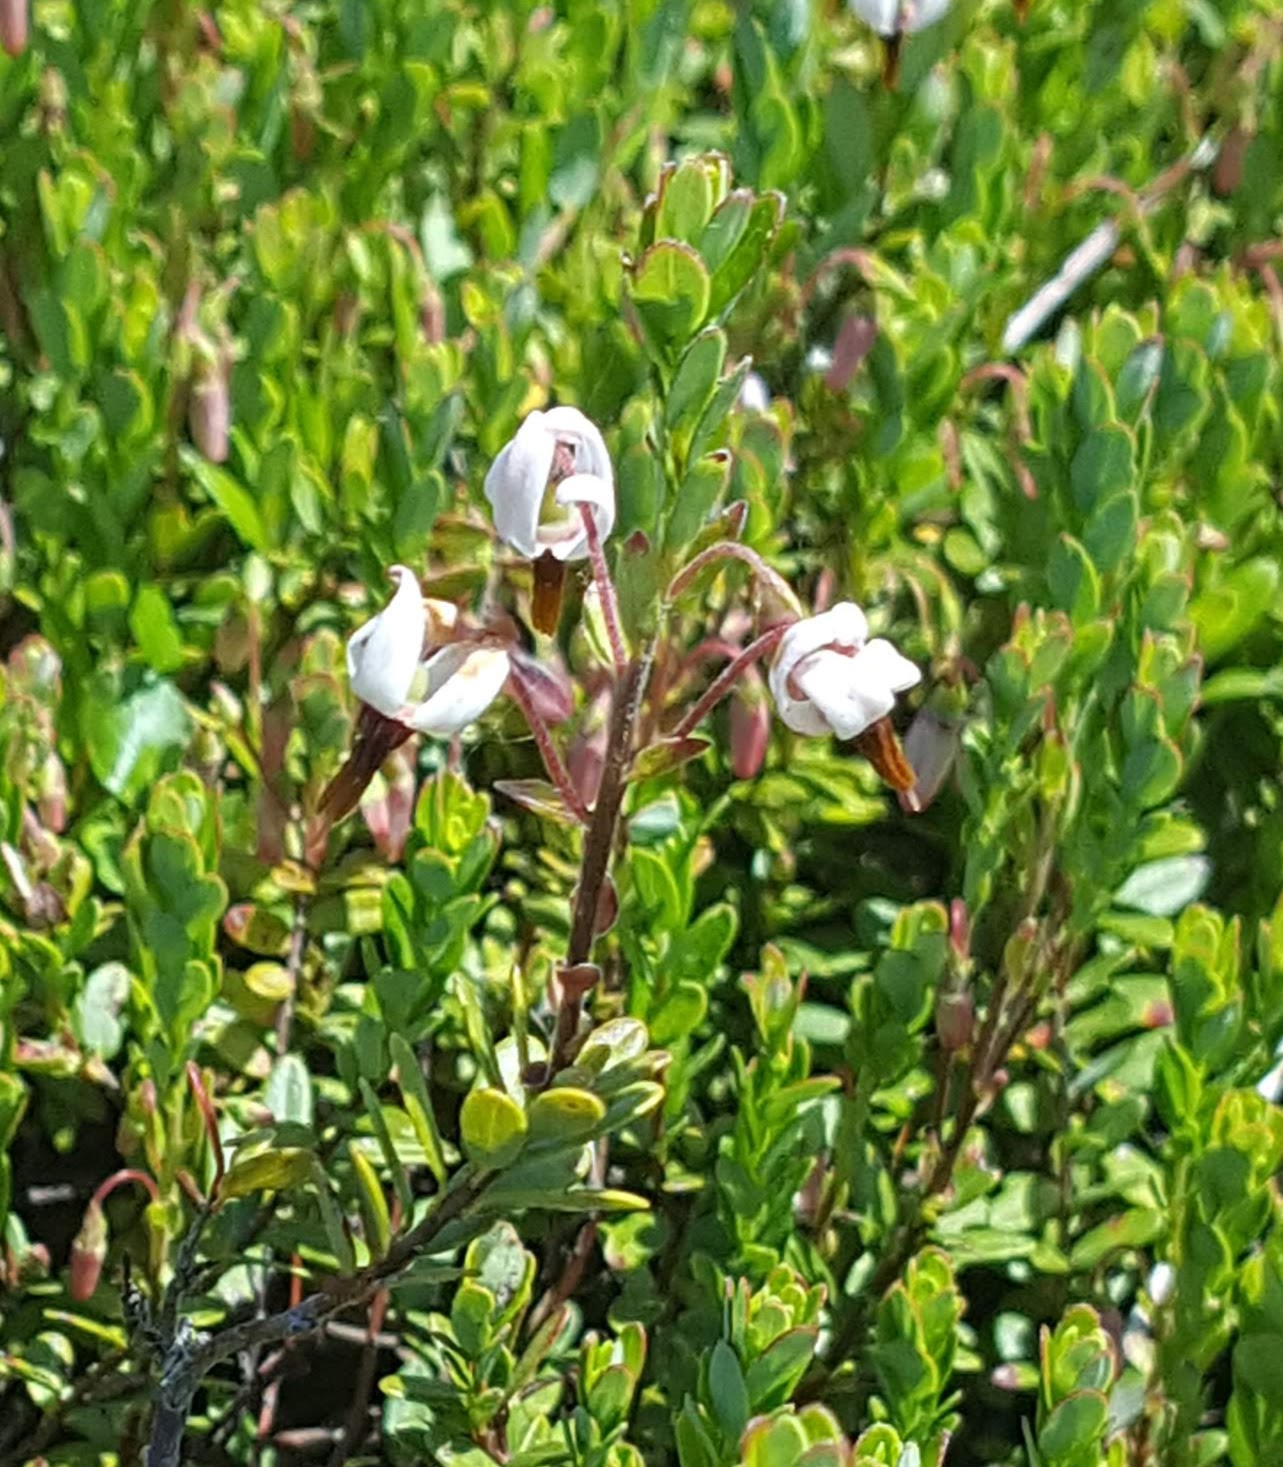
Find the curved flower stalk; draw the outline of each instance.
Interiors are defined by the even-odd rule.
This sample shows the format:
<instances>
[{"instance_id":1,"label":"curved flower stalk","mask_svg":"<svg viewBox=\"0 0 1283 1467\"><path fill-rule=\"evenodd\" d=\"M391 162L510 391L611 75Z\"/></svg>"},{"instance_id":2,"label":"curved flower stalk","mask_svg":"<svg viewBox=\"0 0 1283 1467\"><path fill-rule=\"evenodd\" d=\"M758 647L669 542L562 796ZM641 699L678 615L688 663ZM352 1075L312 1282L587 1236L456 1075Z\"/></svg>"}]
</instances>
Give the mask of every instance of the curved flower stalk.
<instances>
[{"instance_id":1,"label":"curved flower stalk","mask_svg":"<svg viewBox=\"0 0 1283 1467\"><path fill-rule=\"evenodd\" d=\"M612 466L600 430L577 408L565 406L530 413L496 458L485 479L484 488L499 536L520 554L532 560L534 568L532 619L537 630L547 634L555 631L560 611L566 563L586 558L610 535L615 519L615 492Z\"/></svg>"},{"instance_id":2,"label":"curved flower stalk","mask_svg":"<svg viewBox=\"0 0 1283 1467\"><path fill-rule=\"evenodd\" d=\"M794 622L781 637L769 675L769 685L782 721L795 732L815 737L831 734L854 743L895 791L912 792L916 778L889 720L897 695L921 681L921 671L884 639L868 639L868 622L862 610L852 602L841 602L822 614Z\"/></svg>"},{"instance_id":3,"label":"curved flower stalk","mask_svg":"<svg viewBox=\"0 0 1283 1467\"><path fill-rule=\"evenodd\" d=\"M424 599L416 575L400 564L388 572L396 588L390 603L351 637L346 651L350 685L361 704L352 753L323 795L320 810L334 821L349 812L386 758L415 732L450 738L481 717L498 696L509 676L510 662L506 649L489 643L454 639L458 630L458 610L451 603Z\"/></svg>"}]
</instances>

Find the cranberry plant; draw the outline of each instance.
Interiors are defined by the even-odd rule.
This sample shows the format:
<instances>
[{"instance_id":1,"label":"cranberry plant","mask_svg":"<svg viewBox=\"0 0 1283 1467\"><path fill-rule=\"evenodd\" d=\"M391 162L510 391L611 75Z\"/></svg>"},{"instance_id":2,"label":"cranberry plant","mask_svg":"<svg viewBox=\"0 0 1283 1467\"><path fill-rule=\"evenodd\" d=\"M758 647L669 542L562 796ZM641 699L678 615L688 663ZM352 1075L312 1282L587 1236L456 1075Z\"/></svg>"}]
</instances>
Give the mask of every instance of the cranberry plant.
<instances>
[{"instance_id":1,"label":"cranberry plant","mask_svg":"<svg viewBox=\"0 0 1283 1467\"><path fill-rule=\"evenodd\" d=\"M1249 1467L1283 1455L1283 854L1279 575L1283 19L1272 1L977 0L451 5L0 1L0 1463L401 1463L717 1467Z\"/></svg>"}]
</instances>

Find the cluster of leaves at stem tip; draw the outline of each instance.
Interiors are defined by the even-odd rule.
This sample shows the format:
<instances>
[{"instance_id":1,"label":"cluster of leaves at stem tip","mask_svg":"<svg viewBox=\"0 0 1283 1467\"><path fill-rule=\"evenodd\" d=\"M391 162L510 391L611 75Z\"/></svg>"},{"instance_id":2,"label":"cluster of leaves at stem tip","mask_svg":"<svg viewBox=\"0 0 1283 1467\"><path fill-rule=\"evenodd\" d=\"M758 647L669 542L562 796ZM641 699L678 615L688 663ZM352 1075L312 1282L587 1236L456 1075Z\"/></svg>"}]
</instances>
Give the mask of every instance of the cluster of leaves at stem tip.
<instances>
[{"instance_id":1,"label":"cluster of leaves at stem tip","mask_svg":"<svg viewBox=\"0 0 1283 1467\"><path fill-rule=\"evenodd\" d=\"M364 1461L524 1467L1256 1467L1283 1458L1283 899L1283 531L1276 491L1283 478L1283 16L1274 0L906 0L455 4L0 0L0 1464Z\"/></svg>"}]
</instances>

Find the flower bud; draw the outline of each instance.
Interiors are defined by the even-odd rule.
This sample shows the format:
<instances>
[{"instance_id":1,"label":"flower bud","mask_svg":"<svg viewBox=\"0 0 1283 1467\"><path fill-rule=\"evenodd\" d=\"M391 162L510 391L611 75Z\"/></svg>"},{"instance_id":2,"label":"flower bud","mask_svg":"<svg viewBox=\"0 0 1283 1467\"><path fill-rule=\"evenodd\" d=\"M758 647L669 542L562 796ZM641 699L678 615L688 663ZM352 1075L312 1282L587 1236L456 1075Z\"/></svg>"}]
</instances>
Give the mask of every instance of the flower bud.
<instances>
[{"instance_id":1,"label":"flower bud","mask_svg":"<svg viewBox=\"0 0 1283 1467\"><path fill-rule=\"evenodd\" d=\"M206 459L217 464L225 462L228 456L230 420L230 398L227 366L225 362L212 362L201 366L192 385L188 408L188 424L193 442Z\"/></svg>"},{"instance_id":2,"label":"flower bud","mask_svg":"<svg viewBox=\"0 0 1283 1467\"><path fill-rule=\"evenodd\" d=\"M950 1053L955 1053L965 1048L971 1041L974 1029L975 1014L974 1003L969 991L941 993L937 1001L935 1018L937 1035L943 1048Z\"/></svg>"},{"instance_id":3,"label":"flower bud","mask_svg":"<svg viewBox=\"0 0 1283 1467\"><path fill-rule=\"evenodd\" d=\"M87 1205L81 1228L71 1246L69 1291L74 1301L84 1303L96 1292L106 1256L108 1239L105 1215L98 1199L94 1196Z\"/></svg>"},{"instance_id":4,"label":"flower bud","mask_svg":"<svg viewBox=\"0 0 1283 1467\"><path fill-rule=\"evenodd\" d=\"M27 46L29 30L28 13L28 0L0 0L0 45L9 56L16 58L23 54Z\"/></svg>"},{"instance_id":5,"label":"flower bud","mask_svg":"<svg viewBox=\"0 0 1283 1467\"><path fill-rule=\"evenodd\" d=\"M949 914L949 942L955 959L961 963L969 960L970 952L970 917L966 902L960 898L954 898L950 905Z\"/></svg>"},{"instance_id":6,"label":"flower bud","mask_svg":"<svg viewBox=\"0 0 1283 1467\"><path fill-rule=\"evenodd\" d=\"M735 691L729 709L731 766L736 778L746 780L756 777L763 765L769 741L770 729L770 713L760 688L760 679L755 676L752 680L746 679Z\"/></svg>"}]
</instances>

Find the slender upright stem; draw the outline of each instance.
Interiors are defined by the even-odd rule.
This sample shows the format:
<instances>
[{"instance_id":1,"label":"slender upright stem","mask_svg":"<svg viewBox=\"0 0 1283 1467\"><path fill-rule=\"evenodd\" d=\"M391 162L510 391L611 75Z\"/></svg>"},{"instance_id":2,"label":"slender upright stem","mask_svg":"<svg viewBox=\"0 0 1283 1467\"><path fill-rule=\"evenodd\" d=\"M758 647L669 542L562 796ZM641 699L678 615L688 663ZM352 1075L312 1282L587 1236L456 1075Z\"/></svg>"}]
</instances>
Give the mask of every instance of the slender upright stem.
<instances>
[{"instance_id":1,"label":"slender upright stem","mask_svg":"<svg viewBox=\"0 0 1283 1467\"><path fill-rule=\"evenodd\" d=\"M590 812L575 787L551 733L539 711L531 692L518 665L514 661L509 680L509 689L514 700L518 705L531 731L549 777L570 809L581 823L588 824Z\"/></svg>"},{"instance_id":2,"label":"slender upright stem","mask_svg":"<svg viewBox=\"0 0 1283 1467\"><path fill-rule=\"evenodd\" d=\"M773 650L787 630L787 624L781 624L763 633L729 663L670 733L671 738L687 737L733 688L748 667Z\"/></svg>"},{"instance_id":3,"label":"slender upright stem","mask_svg":"<svg viewBox=\"0 0 1283 1467\"><path fill-rule=\"evenodd\" d=\"M628 662L620 621L617 595L606 561L599 533L591 507L587 505L580 505L580 513L584 525L592 571L598 590L616 674L622 676Z\"/></svg>"},{"instance_id":4,"label":"slender upright stem","mask_svg":"<svg viewBox=\"0 0 1283 1467\"><path fill-rule=\"evenodd\" d=\"M565 966L574 967L589 961L595 937L602 891L607 877L630 764L635 731L653 658L652 653L628 663L615 687L603 773L585 842L579 882L576 892ZM582 994L564 989L557 1013L549 1072L551 1076L566 1063L578 1030L582 1003Z\"/></svg>"}]
</instances>

